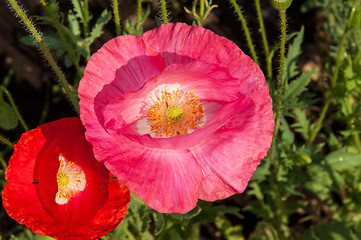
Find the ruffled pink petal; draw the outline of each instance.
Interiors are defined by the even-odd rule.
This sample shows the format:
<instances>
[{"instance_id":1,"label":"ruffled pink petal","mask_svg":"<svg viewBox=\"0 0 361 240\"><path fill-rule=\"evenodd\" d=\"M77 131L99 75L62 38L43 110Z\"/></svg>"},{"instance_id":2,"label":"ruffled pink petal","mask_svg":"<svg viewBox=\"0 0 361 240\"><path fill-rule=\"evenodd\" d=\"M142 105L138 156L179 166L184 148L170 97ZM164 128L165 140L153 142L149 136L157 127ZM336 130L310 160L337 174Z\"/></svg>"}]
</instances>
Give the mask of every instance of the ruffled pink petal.
<instances>
[{"instance_id":1,"label":"ruffled pink petal","mask_svg":"<svg viewBox=\"0 0 361 240\"><path fill-rule=\"evenodd\" d=\"M80 82L78 90L80 98L80 102L81 118L84 125L87 129L98 129L102 127L99 122L104 122L101 116L97 116L95 112L103 112L103 104L93 105L96 98L102 100L102 97L98 95L103 89L108 95L107 101L119 100L125 93L135 91L142 87L147 80L160 73L164 68L164 64L162 59L157 52L150 46L145 43L139 38L135 36L120 36L109 41L91 57L84 71L84 76Z\"/></svg>"},{"instance_id":2,"label":"ruffled pink petal","mask_svg":"<svg viewBox=\"0 0 361 240\"><path fill-rule=\"evenodd\" d=\"M174 64L168 67L158 76L144 86L149 92L161 84L180 84L180 89L184 92L192 92L201 99L207 101L218 101L227 102L234 101L238 98L239 92L239 80L231 76L226 68L220 67L218 65L201 62L192 62L194 63L182 64Z\"/></svg>"},{"instance_id":3,"label":"ruffled pink petal","mask_svg":"<svg viewBox=\"0 0 361 240\"><path fill-rule=\"evenodd\" d=\"M103 87L118 78L122 78L122 84L117 86L124 92L134 91L140 88L151 75L158 74L159 70L165 67L162 59L156 50L149 46L136 36L128 35L125 36L120 36L111 40L104 44L102 48L92 55L84 71L84 76L79 85L79 94L84 97L89 97L94 98Z\"/></svg>"},{"instance_id":4,"label":"ruffled pink petal","mask_svg":"<svg viewBox=\"0 0 361 240\"><path fill-rule=\"evenodd\" d=\"M167 66L176 63L186 63L194 61L199 61L216 64L222 67L225 67L231 71L239 68L248 63L249 57L240 50L236 44L229 40L216 34L211 31L197 25L192 26L182 23L177 23L173 24L163 24L156 29L146 32L140 37L155 48L162 55Z\"/></svg>"},{"instance_id":5,"label":"ruffled pink petal","mask_svg":"<svg viewBox=\"0 0 361 240\"><path fill-rule=\"evenodd\" d=\"M190 149L190 150L197 160L203 171L204 177L200 199L211 201L228 197L234 194L243 192L256 168L260 162L266 155L272 141L274 123L273 119L272 106L270 99L265 98L264 101L245 111L239 112L234 114L234 118L226 123L221 130L220 128L207 143Z\"/></svg>"},{"instance_id":6,"label":"ruffled pink petal","mask_svg":"<svg viewBox=\"0 0 361 240\"><path fill-rule=\"evenodd\" d=\"M166 66L176 63L187 63L196 61L200 61L215 64L228 69L232 77L236 78L240 80L240 92L252 96L257 95L257 90L267 87L263 74L259 67L235 44L231 41L214 33L211 31L197 25L192 26L182 23L170 24L163 24L158 28L144 33L141 38L145 41L153 46L162 56L165 62Z\"/></svg>"},{"instance_id":7,"label":"ruffled pink petal","mask_svg":"<svg viewBox=\"0 0 361 240\"><path fill-rule=\"evenodd\" d=\"M113 140L106 139L101 145L94 145L94 151L102 160L108 169L123 183L128 186L131 191L139 197L150 207L160 212L169 213L173 212L186 213L195 207L198 200L199 193L202 180L202 172L199 166L190 152L186 150L182 151L175 151L152 148L147 148L125 137L119 136L113 136Z\"/></svg>"}]
</instances>

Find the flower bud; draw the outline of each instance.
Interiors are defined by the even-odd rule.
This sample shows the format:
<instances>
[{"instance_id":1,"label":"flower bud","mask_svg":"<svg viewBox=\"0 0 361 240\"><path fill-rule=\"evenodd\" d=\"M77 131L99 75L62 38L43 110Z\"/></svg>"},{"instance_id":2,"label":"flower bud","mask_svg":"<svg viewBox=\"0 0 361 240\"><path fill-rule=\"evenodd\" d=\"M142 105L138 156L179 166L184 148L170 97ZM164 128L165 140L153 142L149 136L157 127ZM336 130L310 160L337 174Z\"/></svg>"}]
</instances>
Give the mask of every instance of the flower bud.
<instances>
[{"instance_id":1,"label":"flower bud","mask_svg":"<svg viewBox=\"0 0 361 240\"><path fill-rule=\"evenodd\" d=\"M293 0L270 0L271 3L274 8L280 11L285 10L291 5L292 1Z\"/></svg>"}]
</instances>

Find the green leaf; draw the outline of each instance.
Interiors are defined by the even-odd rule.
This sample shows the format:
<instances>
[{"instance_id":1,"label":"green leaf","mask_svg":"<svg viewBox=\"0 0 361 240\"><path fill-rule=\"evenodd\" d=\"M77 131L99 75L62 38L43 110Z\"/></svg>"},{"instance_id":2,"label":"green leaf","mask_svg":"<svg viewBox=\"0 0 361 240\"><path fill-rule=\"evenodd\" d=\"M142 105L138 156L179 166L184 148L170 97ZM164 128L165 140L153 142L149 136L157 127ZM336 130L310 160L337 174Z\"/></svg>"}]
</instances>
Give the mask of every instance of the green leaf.
<instances>
[{"instance_id":1,"label":"green leaf","mask_svg":"<svg viewBox=\"0 0 361 240\"><path fill-rule=\"evenodd\" d=\"M314 70L308 71L306 72L301 75L295 80L290 83L285 89L284 96L284 100L286 106L288 102L289 103L296 102L300 94L305 91L307 86L311 80L312 76L316 71L317 73L317 69L312 69Z\"/></svg>"},{"instance_id":2,"label":"green leaf","mask_svg":"<svg viewBox=\"0 0 361 240\"><path fill-rule=\"evenodd\" d=\"M77 42L80 48L83 48L79 50L82 51L82 49L85 49L87 53L88 52L90 46L96 38L100 37L103 33L103 28L106 23L111 19L111 15L109 11L105 10L104 10L97 20L96 23L92 29L89 37L83 40Z\"/></svg>"},{"instance_id":3,"label":"green leaf","mask_svg":"<svg viewBox=\"0 0 361 240\"><path fill-rule=\"evenodd\" d=\"M230 240L243 240L245 239L243 236L242 229L243 231L242 225L237 225L233 226L231 222L227 219L223 218L217 218L215 222L214 222L217 227L225 238L225 239Z\"/></svg>"},{"instance_id":4,"label":"green leaf","mask_svg":"<svg viewBox=\"0 0 361 240\"><path fill-rule=\"evenodd\" d=\"M336 240L358 240L359 238L356 234L355 227L355 223L353 222L339 222L333 221L335 222L331 222L315 226L311 226L311 228L305 231L298 239L299 240L319 239L321 240L325 239Z\"/></svg>"},{"instance_id":5,"label":"green leaf","mask_svg":"<svg viewBox=\"0 0 361 240\"><path fill-rule=\"evenodd\" d=\"M294 108L293 112L295 116L294 118L299 122L292 124L292 127L296 129L294 130L300 133L301 133L305 140L309 140L308 139L310 135L310 122L307 118L305 112L298 108Z\"/></svg>"},{"instance_id":6,"label":"green leaf","mask_svg":"<svg viewBox=\"0 0 361 240\"><path fill-rule=\"evenodd\" d=\"M301 45L303 40L304 32L304 28L303 25L300 31L297 35L292 44L289 46L287 55L285 61L285 65L288 72L288 79L290 79L294 77L300 73L296 70L297 68L297 59L298 57L301 53Z\"/></svg>"},{"instance_id":7,"label":"green leaf","mask_svg":"<svg viewBox=\"0 0 361 240\"><path fill-rule=\"evenodd\" d=\"M6 103L7 102L4 102L0 103L0 127L6 130L10 130L16 128L18 124L18 119L13 109L10 104Z\"/></svg>"},{"instance_id":8,"label":"green leaf","mask_svg":"<svg viewBox=\"0 0 361 240\"><path fill-rule=\"evenodd\" d=\"M85 23L85 19L84 6L84 2L82 1L76 0L72 0L73 8L77 17L80 19L83 24Z\"/></svg>"},{"instance_id":9,"label":"green leaf","mask_svg":"<svg viewBox=\"0 0 361 240\"><path fill-rule=\"evenodd\" d=\"M289 125L287 121L284 117L285 116L281 116L281 126L280 128L282 132L281 137L282 135L282 140L283 140L289 144L289 145L293 143L295 138L295 136L294 134L289 127Z\"/></svg>"},{"instance_id":10,"label":"green leaf","mask_svg":"<svg viewBox=\"0 0 361 240\"><path fill-rule=\"evenodd\" d=\"M58 34L53 32L47 32L49 33L44 33L43 36L44 41L48 46L51 50L52 49L56 50L60 48L64 48L64 47ZM20 39L20 41L24 44L30 46L37 47L38 45L35 41L33 37L29 36L26 36Z\"/></svg>"},{"instance_id":11,"label":"green leaf","mask_svg":"<svg viewBox=\"0 0 361 240\"><path fill-rule=\"evenodd\" d=\"M160 234L163 230L165 226L165 222L164 219L163 214L158 212L154 212L153 215L154 222L155 226L154 233L156 236Z\"/></svg>"},{"instance_id":12,"label":"green leaf","mask_svg":"<svg viewBox=\"0 0 361 240\"><path fill-rule=\"evenodd\" d=\"M97 20L96 23L91 32L90 37L92 39L92 43L97 37L100 37L103 32L103 28L106 23L111 19L111 13L105 9L101 14Z\"/></svg>"},{"instance_id":13,"label":"green leaf","mask_svg":"<svg viewBox=\"0 0 361 240\"><path fill-rule=\"evenodd\" d=\"M181 214L177 213L167 214L169 216L175 219L183 221L181 220L189 220L194 217L198 215L201 211L201 208L198 206L196 207L187 213L185 214Z\"/></svg>"},{"instance_id":14,"label":"green leaf","mask_svg":"<svg viewBox=\"0 0 361 240\"><path fill-rule=\"evenodd\" d=\"M353 169L361 165L361 154L355 153L345 152L343 149L333 152L326 157L325 160L329 166L338 171L341 171L347 169Z\"/></svg>"},{"instance_id":15,"label":"green leaf","mask_svg":"<svg viewBox=\"0 0 361 240\"><path fill-rule=\"evenodd\" d=\"M81 33L80 28L79 21L78 21L76 16L73 11L70 10L68 14L68 18L69 26L72 32L75 36L80 36Z\"/></svg>"},{"instance_id":16,"label":"green leaf","mask_svg":"<svg viewBox=\"0 0 361 240\"><path fill-rule=\"evenodd\" d=\"M241 219L244 217L239 213L240 209L237 207L228 206L222 205L215 205L217 206L212 206L206 209L201 212L196 216L192 219L192 222L211 222L213 221L218 217L222 216L226 214L230 214L239 218Z\"/></svg>"}]
</instances>

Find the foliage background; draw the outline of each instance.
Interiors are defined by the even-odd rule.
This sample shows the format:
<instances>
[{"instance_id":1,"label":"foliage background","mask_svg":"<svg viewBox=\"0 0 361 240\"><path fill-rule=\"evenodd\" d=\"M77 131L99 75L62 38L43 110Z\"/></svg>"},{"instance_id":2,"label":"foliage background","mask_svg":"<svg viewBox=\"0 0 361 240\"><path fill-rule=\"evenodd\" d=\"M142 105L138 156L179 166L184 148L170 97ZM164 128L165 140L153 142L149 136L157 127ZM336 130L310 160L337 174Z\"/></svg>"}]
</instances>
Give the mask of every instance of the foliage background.
<instances>
[{"instance_id":1,"label":"foliage background","mask_svg":"<svg viewBox=\"0 0 361 240\"><path fill-rule=\"evenodd\" d=\"M245 192L215 203L199 202L199 206L186 215L174 214L160 214L150 209L134 196L128 215L118 228L102 239L359 239L361 235L361 147L359 136L361 129L361 54L360 1L353 0L294 0L287 12L286 79L281 110L280 133L273 152L260 165ZM16 115L6 107L11 105L7 93L11 95L30 130L40 124L76 114L57 83L56 76L41 56L24 29L7 5L7 1L0 1L0 61L1 87L0 96L0 134L15 144L24 130ZM58 1L42 1L52 3L45 8L40 2L25 0L20 2L34 19L67 78L76 87L88 57L110 39L116 36L116 27L112 15L112 1L89 0L89 12L92 16L86 28L81 12L81 1L74 0ZM268 80L275 104L278 96L276 83L279 69L280 23L278 13L267 0L260 1L270 51L265 51L254 1L248 0L233 1L240 6L248 24L260 64ZM217 5L203 22L203 26L233 41L247 54L251 55L244 30L230 0L214 0L212 4ZM123 33L138 34L156 27L162 19L158 1L142 1L140 14L136 0L119 0L119 9ZM0 236L4 239L28 239L41 238L8 217L4 209L0 208ZM192 11L194 0L169 0L167 4L168 16L171 22L185 22L192 24L194 18L184 8ZM5 145L0 145L0 154L2 165L0 169L0 191L4 184L4 170L13 150ZM70 46L59 40L61 33L71 37ZM267 69L267 53L272 54L272 72ZM324 121L319 120L325 110ZM199 4L194 11L199 14ZM320 131L316 130L320 121Z\"/></svg>"}]
</instances>

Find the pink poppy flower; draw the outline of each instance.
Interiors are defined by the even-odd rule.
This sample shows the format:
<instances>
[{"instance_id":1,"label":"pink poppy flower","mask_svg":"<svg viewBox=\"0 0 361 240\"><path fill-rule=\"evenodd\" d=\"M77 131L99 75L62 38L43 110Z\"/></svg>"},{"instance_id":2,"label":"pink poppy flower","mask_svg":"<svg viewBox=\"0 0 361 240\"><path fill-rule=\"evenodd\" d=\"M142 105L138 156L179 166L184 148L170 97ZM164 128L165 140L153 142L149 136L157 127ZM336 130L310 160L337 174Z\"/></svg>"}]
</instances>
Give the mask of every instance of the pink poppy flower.
<instances>
[{"instance_id":1,"label":"pink poppy flower","mask_svg":"<svg viewBox=\"0 0 361 240\"><path fill-rule=\"evenodd\" d=\"M115 179L110 179L110 173L102 164L95 160L90 143L86 141L84 134L85 130L79 118L65 118L60 120L42 125L35 129L24 133L19 141L15 146L14 152L5 173L7 183L2 193L3 205L8 214L18 222L25 225L37 234L50 236L59 239L96 239L103 236L112 230L124 219L130 199L129 189Z\"/></svg>"},{"instance_id":2,"label":"pink poppy flower","mask_svg":"<svg viewBox=\"0 0 361 240\"><path fill-rule=\"evenodd\" d=\"M181 23L170 23L145 33L141 37L131 36L120 36L109 41L90 58L79 87L81 119L86 129L86 137L93 146L96 159L101 162L121 181L125 184L150 207L160 212L172 212L185 213L195 207L198 199L209 201L226 198L234 194L243 192L257 166L266 155L271 143L274 124L271 97L262 70L232 42L200 26L191 26Z\"/></svg>"}]
</instances>

